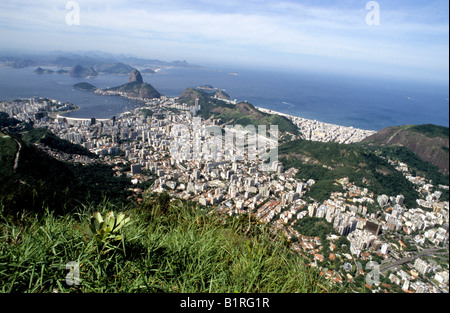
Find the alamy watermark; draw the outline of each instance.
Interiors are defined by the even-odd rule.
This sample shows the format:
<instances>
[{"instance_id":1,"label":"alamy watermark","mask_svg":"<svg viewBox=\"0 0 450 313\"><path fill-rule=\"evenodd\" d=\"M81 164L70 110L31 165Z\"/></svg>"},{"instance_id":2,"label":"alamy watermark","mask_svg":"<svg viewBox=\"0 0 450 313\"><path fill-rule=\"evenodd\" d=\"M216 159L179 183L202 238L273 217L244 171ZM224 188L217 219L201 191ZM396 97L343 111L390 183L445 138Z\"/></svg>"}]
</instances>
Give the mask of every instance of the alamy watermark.
<instances>
[{"instance_id":1,"label":"alamy watermark","mask_svg":"<svg viewBox=\"0 0 450 313\"><path fill-rule=\"evenodd\" d=\"M195 117L191 125L180 124L174 125L171 129L171 135L170 152L173 159L180 163L187 161L206 161L221 162L226 161L231 162L244 160L253 161L261 161L260 170L266 171L271 169L272 164L278 161L278 125L271 125L268 129L266 125L259 125L257 129L254 125L248 125L244 127L240 125L220 127L218 126L202 126L201 117Z\"/></svg>"},{"instance_id":2,"label":"alamy watermark","mask_svg":"<svg viewBox=\"0 0 450 313\"><path fill-rule=\"evenodd\" d=\"M379 263L372 261L366 263L365 270L365 272L362 265L360 262L356 262L356 266L354 269L353 266L349 263L345 263L343 267L345 271L349 272L354 270L356 273L355 272L355 277L359 275L361 270L365 275L365 281L368 286L380 285L380 267Z\"/></svg>"},{"instance_id":3,"label":"alamy watermark","mask_svg":"<svg viewBox=\"0 0 450 313\"><path fill-rule=\"evenodd\" d=\"M369 271L366 276L366 281L367 285L371 286L380 284L380 266L377 262L371 261L366 264L366 270L368 270Z\"/></svg>"},{"instance_id":4,"label":"alamy watermark","mask_svg":"<svg viewBox=\"0 0 450 313\"><path fill-rule=\"evenodd\" d=\"M76 1L68 1L65 8L67 12L65 20L67 25L71 26L76 25L80 25L80 4ZM366 10L371 11L366 14L366 21L367 25L372 26L379 26L381 19L380 9L380 5L378 1L369 1L366 5Z\"/></svg>"},{"instance_id":5,"label":"alamy watermark","mask_svg":"<svg viewBox=\"0 0 450 313\"><path fill-rule=\"evenodd\" d=\"M380 4L376 1L369 1L366 5L366 10L367 10L371 11L366 15L366 21L367 25L372 26L379 26L380 24L381 17L380 10Z\"/></svg>"},{"instance_id":6,"label":"alamy watermark","mask_svg":"<svg viewBox=\"0 0 450 313\"><path fill-rule=\"evenodd\" d=\"M66 3L66 11L70 11L66 14L66 16L65 20L67 25L71 26L76 25L80 25L80 6L78 2L76 1L70 1Z\"/></svg>"},{"instance_id":7,"label":"alamy watermark","mask_svg":"<svg viewBox=\"0 0 450 313\"><path fill-rule=\"evenodd\" d=\"M74 261L73 261L66 263L66 270L69 270L69 272L66 276L66 284L69 286L78 285L76 286L80 285L80 270L79 263Z\"/></svg>"}]
</instances>

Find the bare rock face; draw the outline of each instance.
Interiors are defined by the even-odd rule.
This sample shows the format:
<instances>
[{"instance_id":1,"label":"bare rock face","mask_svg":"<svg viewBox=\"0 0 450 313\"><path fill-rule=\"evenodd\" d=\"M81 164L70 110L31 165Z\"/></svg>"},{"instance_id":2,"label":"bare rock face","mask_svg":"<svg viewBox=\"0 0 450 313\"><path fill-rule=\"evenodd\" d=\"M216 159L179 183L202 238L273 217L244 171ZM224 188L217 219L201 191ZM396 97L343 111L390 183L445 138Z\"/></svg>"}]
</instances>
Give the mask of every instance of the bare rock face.
<instances>
[{"instance_id":1,"label":"bare rock face","mask_svg":"<svg viewBox=\"0 0 450 313\"><path fill-rule=\"evenodd\" d=\"M131 72L129 81L130 83L133 82L138 82L143 83L143 79L141 73L136 69L135 69Z\"/></svg>"}]
</instances>

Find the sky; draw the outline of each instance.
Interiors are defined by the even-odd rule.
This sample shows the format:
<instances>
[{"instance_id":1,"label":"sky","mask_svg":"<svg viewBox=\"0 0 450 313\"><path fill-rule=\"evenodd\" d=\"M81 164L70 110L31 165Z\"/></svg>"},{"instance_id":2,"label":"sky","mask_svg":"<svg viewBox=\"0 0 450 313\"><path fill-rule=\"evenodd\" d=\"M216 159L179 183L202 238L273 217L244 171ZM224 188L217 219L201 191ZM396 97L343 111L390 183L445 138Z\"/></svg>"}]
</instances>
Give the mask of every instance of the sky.
<instances>
[{"instance_id":1,"label":"sky","mask_svg":"<svg viewBox=\"0 0 450 313\"><path fill-rule=\"evenodd\" d=\"M185 60L190 63L204 65L210 64L280 69L294 71L309 70L313 71L354 73L367 75L412 78L448 83L449 71L449 0L381 0L377 1L357 0L142 0L135 1L101 0L92 1L86 0L73 1L57 0L42 1L0 0L0 49L27 51L61 50L65 51L96 50L115 53L124 53L140 57L161 59L166 61Z\"/></svg>"}]
</instances>

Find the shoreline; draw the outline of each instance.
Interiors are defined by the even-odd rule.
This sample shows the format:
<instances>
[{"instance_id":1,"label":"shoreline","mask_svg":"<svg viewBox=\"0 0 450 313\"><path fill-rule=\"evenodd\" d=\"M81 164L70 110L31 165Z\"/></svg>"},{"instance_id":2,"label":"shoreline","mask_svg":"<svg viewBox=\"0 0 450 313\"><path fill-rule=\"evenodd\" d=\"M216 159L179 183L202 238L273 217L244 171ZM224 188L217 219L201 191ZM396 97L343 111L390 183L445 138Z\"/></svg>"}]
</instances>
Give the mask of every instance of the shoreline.
<instances>
[{"instance_id":1,"label":"shoreline","mask_svg":"<svg viewBox=\"0 0 450 313\"><path fill-rule=\"evenodd\" d=\"M262 107L255 106L256 109L264 113L280 115L292 120L296 119L300 119L302 120L320 124L332 126L345 128L363 131L372 132L376 132L378 131L368 129L356 128L352 126L345 126L337 124L330 123L324 122L318 120L308 119L303 117L291 115L286 113L279 112L271 109L262 108Z\"/></svg>"},{"instance_id":2,"label":"shoreline","mask_svg":"<svg viewBox=\"0 0 450 313\"><path fill-rule=\"evenodd\" d=\"M285 117L294 123L302 134L304 139L312 141L325 142L335 142L343 144L349 144L359 142L377 133L378 131L355 128L352 126L348 127L335 124L327 123L316 120L308 119L260 107L255 106L256 109L264 113L270 114L274 114Z\"/></svg>"},{"instance_id":3,"label":"shoreline","mask_svg":"<svg viewBox=\"0 0 450 313\"><path fill-rule=\"evenodd\" d=\"M66 114L78 111L82 108L76 105L72 104L73 105L77 107L76 109L66 111L62 112L48 112L48 115L53 118L57 118L61 117L64 118L68 118L64 116L61 114Z\"/></svg>"}]
</instances>

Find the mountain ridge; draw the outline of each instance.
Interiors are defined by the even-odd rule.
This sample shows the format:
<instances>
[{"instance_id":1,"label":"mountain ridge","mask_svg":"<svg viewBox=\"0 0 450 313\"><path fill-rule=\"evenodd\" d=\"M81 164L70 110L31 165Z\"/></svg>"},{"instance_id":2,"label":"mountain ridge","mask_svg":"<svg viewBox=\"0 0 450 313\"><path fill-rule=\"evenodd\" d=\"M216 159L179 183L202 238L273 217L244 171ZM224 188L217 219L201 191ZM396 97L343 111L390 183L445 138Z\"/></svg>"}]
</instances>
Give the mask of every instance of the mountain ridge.
<instances>
[{"instance_id":1,"label":"mountain ridge","mask_svg":"<svg viewBox=\"0 0 450 313\"><path fill-rule=\"evenodd\" d=\"M384 146L398 146L405 147L418 155L422 159L438 167L444 175L449 175L449 136L448 138L449 128L430 124L426 125L414 125L396 126L388 127L365 139L361 142L369 144L378 144Z\"/></svg>"},{"instance_id":2,"label":"mountain ridge","mask_svg":"<svg viewBox=\"0 0 450 313\"><path fill-rule=\"evenodd\" d=\"M19 55L12 57L10 53L5 52L0 55L0 64L12 68L25 68L35 66L48 66L71 67L78 65L85 67L92 67L102 73L104 70L101 65L111 65L113 73L127 74L130 72L129 67L134 66L139 66L143 68L178 67L201 68L201 66L191 64L184 60L166 61L155 59L150 59L128 55L108 53L100 51L79 51L75 52L53 51L45 54L37 53L30 53Z\"/></svg>"},{"instance_id":3,"label":"mountain ridge","mask_svg":"<svg viewBox=\"0 0 450 313\"><path fill-rule=\"evenodd\" d=\"M218 94L214 93L210 94L203 90L192 88L186 88L177 103L185 103L189 105L195 105L197 98L201 108L198 115L205 119L218 119L223 125L225 123L245 126L249 125L253 125L256 127L260 125L265 125L270 127L270 125L277 125L281 133L289 133L293 135L299 135L299 131L296 125L286 118L279 115L274 115L262 112L255 108L251 103L245 102L240 102L236 104L227 102L222 99L217 98Z\"/></svg>"},{"instance_id":4,"label":"mountain ridge","mask_svg":"<svg viewBox=\"0 0 450 313\"><path fill-rule=\"evenodd\" d=\"M95 77L99 75L97 71L92 67L83 67L80 65L76 65L69 70L68 74L72 76L80 76L91 77Z\"/></svg>"}]
</instances>

